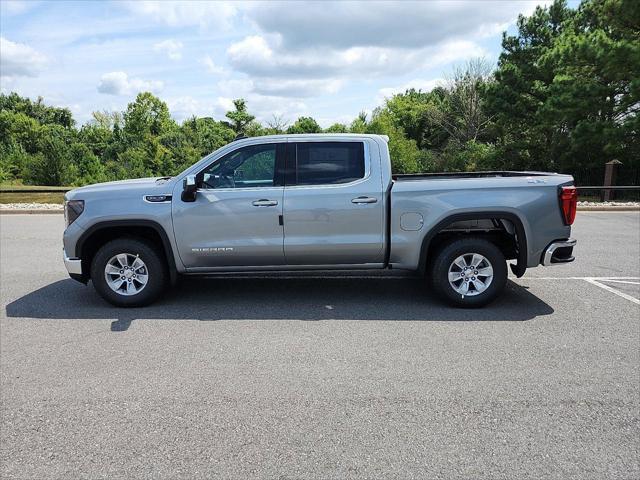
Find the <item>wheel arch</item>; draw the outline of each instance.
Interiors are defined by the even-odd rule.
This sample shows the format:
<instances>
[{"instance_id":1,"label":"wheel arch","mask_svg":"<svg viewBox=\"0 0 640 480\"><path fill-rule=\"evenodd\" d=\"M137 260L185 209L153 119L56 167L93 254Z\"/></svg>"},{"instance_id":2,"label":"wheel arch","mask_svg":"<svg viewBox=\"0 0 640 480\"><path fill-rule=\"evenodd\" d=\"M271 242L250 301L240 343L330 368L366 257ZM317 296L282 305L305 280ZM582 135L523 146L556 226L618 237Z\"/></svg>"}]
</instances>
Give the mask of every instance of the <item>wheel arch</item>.
<instances>
[{"instance_id":1,"label":"wheel arch","mask_svg":"<svg viewBox=\"0 0 640 480\"><path fill-rule=\"evenodd\" d=\"M527 237L525 227L522 220L517 214L507 211L475 211L473 212L454 213L445 217L437 223L427 232L422 241L419 262L420 273L425 274L430 251L433 246L433 240L450 225L456 222L472 220L485 220L489 219L506 220L512 223L516 234L515 241L517 251L516 264L510 264L512 272L519 278L526 272L528 256Z\"/></svg>"},{"instance_id":2,"label":"wheel arch","mask_svg":"<svg viewBox=\"0 0 640 480\"><path fill-rule=\"evenodd\" d=\"M109 241L118 238L130 237L139 238L150 241L157 246L164 257L167 267L171 284L175 284L177 277L177 270L170 240L164 228L157 222L150 220L109 220L99 222L86 229L76 243L76 254L82 261L82 281L88 282L91 262L98 249Z\"/></svg>"}]
</instances>

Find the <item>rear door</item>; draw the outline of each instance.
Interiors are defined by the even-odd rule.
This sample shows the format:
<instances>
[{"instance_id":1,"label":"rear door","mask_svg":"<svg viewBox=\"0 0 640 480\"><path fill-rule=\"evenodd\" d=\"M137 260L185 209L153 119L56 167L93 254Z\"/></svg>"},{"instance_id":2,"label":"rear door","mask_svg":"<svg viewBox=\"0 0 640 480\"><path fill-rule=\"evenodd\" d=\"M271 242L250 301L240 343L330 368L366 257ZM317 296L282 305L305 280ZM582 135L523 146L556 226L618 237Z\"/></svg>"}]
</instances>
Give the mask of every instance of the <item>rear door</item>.
<instances>
[{"instance_id":1,"label":"rear door","mask_svg":"<svg viewBox=\"0 0 640 480\"><path fill-rule=\"evenodd\" d=\"M378 155L374 156L378 164L373 166L368 143L364 140L334 141L298 141L287 145L287 181L284 194L284 242L285 262L289 265L357 265L383 263L384 258L384 205Z\"/></svg>"},{"instance_id":2,"label":"rear door","mask_svg":"<svg viewBox=\"0 0 640 480\"><path fill-rule=\"evenodd\" d=\"M222 267L241 267L279 265L284 264L283 241L283 229L281 222L283 203L283 187L282 168L278 166L284 159L285 143L268 143L241 147L220 158L197 174L198 189L195 202L183 202L177 194L172 202L174 231L179 253L185 267L192 269L208 269Z\"/></svg>"}]
</instances>

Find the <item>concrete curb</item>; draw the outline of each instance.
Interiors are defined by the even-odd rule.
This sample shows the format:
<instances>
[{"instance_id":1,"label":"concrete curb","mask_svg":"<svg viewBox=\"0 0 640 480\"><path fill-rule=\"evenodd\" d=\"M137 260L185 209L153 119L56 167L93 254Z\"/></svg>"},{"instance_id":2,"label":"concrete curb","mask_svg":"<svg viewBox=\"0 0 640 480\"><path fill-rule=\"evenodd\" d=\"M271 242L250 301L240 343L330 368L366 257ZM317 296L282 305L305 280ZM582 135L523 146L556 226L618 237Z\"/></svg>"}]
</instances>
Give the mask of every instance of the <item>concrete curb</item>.
<instances>
[{"instance_id":1,"label":"concrete curb","mask_svg":"<svg viewBox=\"0 0 640 480\"><path fill-rule=\"evenodd\" d=\"M579 206L577 209L578 212L583 211L640 211L640 206Z\"/></svg>"}]
</instances>

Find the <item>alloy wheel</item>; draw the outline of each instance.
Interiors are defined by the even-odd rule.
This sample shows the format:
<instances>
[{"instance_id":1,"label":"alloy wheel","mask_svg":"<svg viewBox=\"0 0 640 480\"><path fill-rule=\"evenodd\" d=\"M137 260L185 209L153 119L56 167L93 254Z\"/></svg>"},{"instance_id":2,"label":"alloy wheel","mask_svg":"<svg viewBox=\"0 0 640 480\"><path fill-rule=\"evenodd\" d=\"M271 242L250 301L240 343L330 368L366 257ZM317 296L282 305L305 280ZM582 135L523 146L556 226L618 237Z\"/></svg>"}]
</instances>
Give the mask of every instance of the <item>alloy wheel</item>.
<instances>
[{"instance_id":1,"label":"alloy wheel","mask_svg":"<svg viewBox=\"0 0 640 480\"><path fill-rule=\"evenodd\" d=\"M493 267L486 257L477 253L467 253L459 256L452 262L448 270L448 278L450 286L459 294L465 296L474 296L483 293L489 286L493 279Z\"/></svg>"},{"instance_id":2,"label":"alloy wheel","mask_svg":"<svg viewBox=\"0 0 640 480\"><path fill-rule=\"evenodd\" d=\"M146 286L148 281L149 275L146 264L141 260L139 256L129 253L120 253L112 257L107 263L104 270L105 278L108 286L115 292L121 295L128 296L135 295L142 291Z\"/></svg>"}]
</instances>

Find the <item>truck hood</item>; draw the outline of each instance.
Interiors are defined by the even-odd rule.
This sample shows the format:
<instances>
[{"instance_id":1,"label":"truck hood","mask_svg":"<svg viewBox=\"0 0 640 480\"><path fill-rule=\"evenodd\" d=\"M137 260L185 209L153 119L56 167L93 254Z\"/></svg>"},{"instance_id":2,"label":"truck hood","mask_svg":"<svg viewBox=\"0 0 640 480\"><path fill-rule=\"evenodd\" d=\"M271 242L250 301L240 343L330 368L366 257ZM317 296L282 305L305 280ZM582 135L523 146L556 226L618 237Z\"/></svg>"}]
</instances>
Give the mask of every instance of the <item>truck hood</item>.
<instances>
[{"instance_id":1,"label":"truck hood","mask_svg":"<svg viewBox=\"0 0 640 480\"><path fill-rule=\"evenodd\" d=\"M159 177L149 177L147 178L131 179L118 181L114 181L95 184L85 186L74 189L68 192L65 196L67 200L84 197L93 194L107 194L111 192L116 193L134 193L138 192L147 193L156 193L160 190L164 192L172 190L173 178Z\"/></svg>"}]
</instances>

